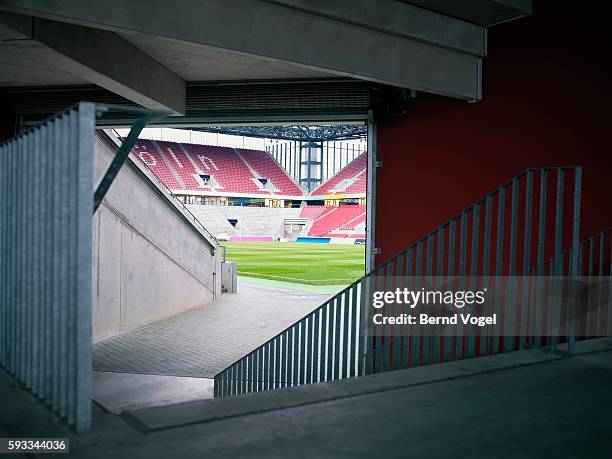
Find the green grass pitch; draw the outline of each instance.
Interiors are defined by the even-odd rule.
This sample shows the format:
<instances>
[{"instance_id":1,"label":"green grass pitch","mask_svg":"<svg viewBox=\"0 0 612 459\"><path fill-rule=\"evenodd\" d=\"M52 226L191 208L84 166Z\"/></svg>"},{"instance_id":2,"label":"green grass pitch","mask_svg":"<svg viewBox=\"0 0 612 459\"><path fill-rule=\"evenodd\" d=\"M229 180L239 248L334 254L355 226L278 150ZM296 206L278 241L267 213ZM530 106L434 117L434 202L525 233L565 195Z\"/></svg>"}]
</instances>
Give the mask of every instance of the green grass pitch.
<instances>
[{"instance_id":1,"label":"green grass pitch","mask_svg":"<svg viewBox=\"0 0 612 459\"><path fill-rule=\"evenodd\" d=\"M365 246L361 245L322 244L310 243L257 243L241 242L241 243L224 243L227 248L227 260L237 262L239 275L282 281L314 285L348 285L364 275L365 263Z\"/></svg>"}]
</instances>

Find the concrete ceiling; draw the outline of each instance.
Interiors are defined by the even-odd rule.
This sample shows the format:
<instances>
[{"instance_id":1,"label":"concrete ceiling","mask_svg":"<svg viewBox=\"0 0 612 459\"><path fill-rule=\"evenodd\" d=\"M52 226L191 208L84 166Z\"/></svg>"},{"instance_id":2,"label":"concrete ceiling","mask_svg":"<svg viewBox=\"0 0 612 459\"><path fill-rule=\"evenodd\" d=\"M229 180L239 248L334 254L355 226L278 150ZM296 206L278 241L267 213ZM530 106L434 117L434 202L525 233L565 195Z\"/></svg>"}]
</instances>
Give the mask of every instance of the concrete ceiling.
<instances>
[{"instance_id":1,"label":"concrete ceiling","mask_svg":"<svg viewBox=\"0 0 612 459\"><path fill-rule=\"evenodd\" d=\"M27 40L13 40L0 43L0 87L33 86L47 86L81 84L89 83L86 79L65 70L61 65L57 65L56 56L52 51L38 43Z\"/></svg>"},{"instance_id":2,"label":"concrete ceiling","mask_svg":"<svg viewBox=\"0 0 612 459\"><path fill-rule=\"evenodd\" d=\"M288 79L297 78L316 78L336 76L332 73L308 68L294 64L230 51L221 49L138 33L121 33L122 37L153 58L176 73L187 81L234 80Z\"/></svg>"},{"instance_id":3,"label":"concrete ceiling","mask_svg":"<svg viewBox=\"0 0 612 459\"><path fill-rule=\"evenodd\" d=\"M198 45L142 34L118 34L139 49L187 81L287 79L334 77L333 73L308 68L294 64ZM0 46L0 87L41 86L88 84L88 80L67 70L55 52L37 41L26 39L4 39Z\"/></svg>"},{"instance_id":4,"label":"concrete ceiling","mask_svg":"<svg viewBox=\"0 0 612 459\"><path fill-rule=\"evenodd\" d=\"M529 14L532 0L410 0L213 0L194 2L189 0L109 0L102 2L28 0L0 0L0 88L94 84L139 105L180 115L186 112L186 87L189 82L351 78L389 86L427 92L473 101L480 100L482 59L486 56L486 26Z\"/></svg>"}]
</instances>

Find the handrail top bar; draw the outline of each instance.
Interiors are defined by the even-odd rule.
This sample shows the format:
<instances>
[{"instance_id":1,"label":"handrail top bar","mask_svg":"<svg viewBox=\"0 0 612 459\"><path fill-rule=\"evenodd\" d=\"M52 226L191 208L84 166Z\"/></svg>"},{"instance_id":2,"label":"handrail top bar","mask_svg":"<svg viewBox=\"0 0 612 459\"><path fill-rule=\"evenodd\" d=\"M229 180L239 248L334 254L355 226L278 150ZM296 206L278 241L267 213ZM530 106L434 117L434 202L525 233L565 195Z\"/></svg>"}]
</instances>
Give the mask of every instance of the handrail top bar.
<instances>
[{"instance_id":1,"label":"handrail top bar","mask_svg":"<svg viewBox=\"0 0 612 459\"><path fill-rule=\"evenodd\" d=\"M607 228L582 241L582 243L583 245L592 241L597 238L598 238L603 234L605 234L611 231L612 231L612 226L611 226Z\"/></svg>"},{"instance_id":2,"label":"handrail top bar","mask_svg":"<svg viewBox=\"0 0 612 459\"><path fill-rule=\"evenodd\" d=\"M121 106L123 105L100 103L95 103L95 107L97 112L101 112L103 113L113 111L118 112L138 114L156 116L168 116L172 113L168 111L154 110L147 109L143 107Z\"/></svg>"}]
</instances>

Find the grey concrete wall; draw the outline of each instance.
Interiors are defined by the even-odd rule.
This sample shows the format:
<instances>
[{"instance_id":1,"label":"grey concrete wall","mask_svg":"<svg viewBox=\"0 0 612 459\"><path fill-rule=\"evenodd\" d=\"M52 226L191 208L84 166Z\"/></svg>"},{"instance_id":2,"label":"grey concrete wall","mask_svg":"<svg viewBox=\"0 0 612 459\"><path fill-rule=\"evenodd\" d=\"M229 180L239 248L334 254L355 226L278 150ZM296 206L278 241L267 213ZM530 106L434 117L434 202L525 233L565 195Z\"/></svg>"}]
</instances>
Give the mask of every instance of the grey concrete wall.
<instances>
[{"instance_id":1,"label":"grey concrete wall","mask_svg":"<svg viewBox=\"0 0 612 459\"><path fill-rule=\"evenodd\" d=\"M217 244L169 194L150 173L137 162L131 160L126 162L94 217L93 292L93 334L94 340L211 302L220 291L220 250L210 251ZM109 164L117 147L107 135L101 132L97 134L94 162L94 172L97 183Z\"/></svg>"}]
</instances>

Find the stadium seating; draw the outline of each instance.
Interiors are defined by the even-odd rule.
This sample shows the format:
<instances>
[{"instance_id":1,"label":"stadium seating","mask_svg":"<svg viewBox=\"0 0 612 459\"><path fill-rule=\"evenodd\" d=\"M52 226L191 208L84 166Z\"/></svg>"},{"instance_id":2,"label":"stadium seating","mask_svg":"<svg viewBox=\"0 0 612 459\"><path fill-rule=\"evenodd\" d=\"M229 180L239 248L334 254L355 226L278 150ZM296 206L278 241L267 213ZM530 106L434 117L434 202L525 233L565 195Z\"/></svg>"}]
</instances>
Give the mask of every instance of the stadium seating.
<instances>
[{"instance_id":1,"label":"stadium seating","mask_svg":"<svg viewBox=\"0 0 612 459\"><path fill-rule=\"evenodd\" d=\"M194 167L187 156L183 151L180 144L170 142L158 141L156 142L162 151L173 168L179 176L184 185L184 189L199 189L198 183L194 176L196 172Z\"/></svg>"},{"instance_id":2,"label":"stadium seating","mask_svg":"<svg viewBox=\"0 0 612 459\"><path fill-rule=\"evenodd\" d=\"M305 194L271 155L263 151L140 139L134 147L132 152L171 190L183 192L194 191L213 191L223 193L237 193L248 196L301 196ZM278 237L284 235L284 218L301 218L311 221L302 231L302 237L306 232L312 237L351 238L360 237L365 230L365 207L360 205L323 206L319 205L307 205L301 208L285 209L251 207L190 206L191 210L213 234L218 235L255 237L259 236ZM336 175L313 191L311 195L338 194L365 194L367 177L366 170L367 155L364 153L351 162ZM230 225L227 219L238 219L237 227ZM269 179L265 186L257 181L263 178Z\"/></svg>"},{"instance_id":3,"label":"stadium seating","mask_svg":"<svg viewBox=\"0 0 612 459\"><path fill-rule=\"evenodd\" d=\"M367 176L366 172L367 160L367 153L363 153L345 167L335 175L311 192L311 196L327 195L337 193L344 193L365 194L366 190Z\"/></svg>"},{"instance_id":4,"label":"stadium seating","mask_svg":"<svg viewBox=\"0 0 612 459\"><path fill-rule=\"evenodd\" d=\"M132 152L170 189L180 189L181 187L177 180L154 145L152 141L146 140L139 140L133 148Z\"/></svg>"},{"instance_id":5,"label":"stadium seating","mask_svg":"<svg viewBox=\"0 0 612 459\"><path fill-rule=\"evenodd\" d=\"M302 191L291 179L284 171L280 165L275 161L271 155L263 151L238 149L247 163L262 177L268 178L273 184L277 188L284 194L293 195L301 195Z\"/></svg>"},{"instance_id":6,"label":"stadium seating","mask_svg":"<svg viewBox=\"0 0 612 459\"><path fill-rule=\"evenodd\" d=\"M205 174L211 174L221 187L223 192L233 192L254 194L258 194L262 192L252 180L254 177L248 167L236 153L233 149L229 148L189 144L184 144L185 149L191 156L199 167L201 172Z\"/></svg>"},{"instance_id":7,"label":"stadium seating","mask_svg":"<svg viewBox=\"0 0 612 459\"><path fill-rule=\"evenodd\" d=\"M132 150L154 174L158 176L165 185L172 190L191 190L198 191L207 190L256 195L272 195L277 194L293 196L299 196L303 194L300 188L295 184L284 170L267 152L254 150L240 150L240 153L232 148L149 140L140 139ZM256 183L258 178L267 178L274 187L263 188ZM211 175L212 180L205 184L200 178L201 174Z\"/></svg>"},{"instance_id":8,"label":"stadium seating","mask_svg":"<svg viewBox=\"0 0 612 459\"><path fill-rule=\"evenodd\" d=\"M341 230L353 230L363 223L365 223L366 217L365 208L364 211L361 213L356 217L350 220L340 227L338 228Z\"/></svg>"},{"instance_id":9,"label":"stadium seating","mask_svg":"<svg viewBox=\"0 0 612 459\"><path fill-rule=\"evenodd\" d=\"M318 237L325 236L333 236L332 231L340 228L350 222L358 218L361 214L365 214L365 206L357 205L345 205L347 206L331 207L331 210L323 213L318 218L314 220L309 232L310 236Z\"/></svg>"},{"instance_id":10,"label":"stadium seating","mask_svg":"<svg viewBox=\"0 0 612 459\"><path fill-rule=\"evenodd\" d=\"M300 218L303 218L313 220L320 216L324 211L329 210L329 206L307 205L301 209Z\"/></svg>"},{"instance_id":11,"label":"stadium seating","mask_svg":"<svg viewBox=\"0 0 612 459\"><path fill-rule=\"evenodd\" d=\"M262 236L273 237L282 236L284 220L298 218L300 208L274 208L252 207L197 205L187 205L188 209L192 212L213 235L218 236L224 235L229 236L246 236L253 237ZM237 220L236 227L229 224L229 219Z\"/></svg>"}]
</instances>

